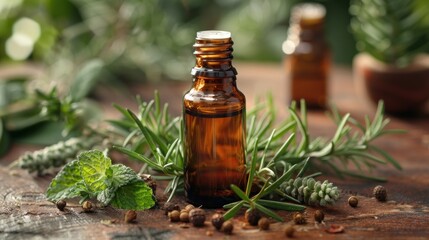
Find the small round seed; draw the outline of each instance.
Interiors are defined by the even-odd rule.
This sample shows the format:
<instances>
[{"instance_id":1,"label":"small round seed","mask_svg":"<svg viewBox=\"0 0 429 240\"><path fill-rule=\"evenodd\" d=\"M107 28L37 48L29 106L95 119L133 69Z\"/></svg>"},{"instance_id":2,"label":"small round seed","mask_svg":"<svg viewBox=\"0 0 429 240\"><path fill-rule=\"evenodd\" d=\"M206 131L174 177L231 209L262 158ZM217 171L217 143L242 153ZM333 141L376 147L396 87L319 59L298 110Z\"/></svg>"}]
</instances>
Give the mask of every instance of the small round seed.
<instances>
[{"instance_id":1,"label":"small round seed","mask_svg":"<svg viewBox=\"0 0 429 240\"><path fill-rule=\"evenodd\" d=\"M350 206L354 208L358 206L358 198L354 196L350 196L352 197L349 197L348 202Z\"/></svg>"},{"instance_id":2,"label":"small round seed","mask_svg":"<svg viewBox=\"0 0 429 240\"><path fill-rule=\"evenodd\" d=\"M316 210L314 214L314 217L315 221L319 222L320 224L324 219L324 215L323 211L319 210Z\"/></svg>"},{"instance_id":3,"label":"small round seed","mask_svg":"<svg viewBox=\"0 0 429 240\"><path fill-rule=\"evenodd\" d=\"M66 201L62 200L59 200L56 204L57 208L61 211L64 211L67 204Z\"/></svg>"}]
</instances>

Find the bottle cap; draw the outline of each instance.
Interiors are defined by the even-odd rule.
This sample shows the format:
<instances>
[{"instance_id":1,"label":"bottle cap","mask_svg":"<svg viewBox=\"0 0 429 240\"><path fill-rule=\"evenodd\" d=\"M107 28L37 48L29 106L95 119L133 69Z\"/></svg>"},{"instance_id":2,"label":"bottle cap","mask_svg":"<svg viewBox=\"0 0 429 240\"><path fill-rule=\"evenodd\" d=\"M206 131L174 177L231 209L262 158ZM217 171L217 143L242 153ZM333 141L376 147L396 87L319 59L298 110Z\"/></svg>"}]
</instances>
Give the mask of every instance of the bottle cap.
<instances>
[{"instance_id":1,"label":"bottle cap","mask_svg":"<svg viewBox=\"0 0 429 240\"><path fill-rule=\"evenodd\" d=\"M197 38L200 39L226 39L231 38L231 33L226 31L212 30L206 30L208 31L203 31L197 32Z\"/></svg>"}]
</instances>

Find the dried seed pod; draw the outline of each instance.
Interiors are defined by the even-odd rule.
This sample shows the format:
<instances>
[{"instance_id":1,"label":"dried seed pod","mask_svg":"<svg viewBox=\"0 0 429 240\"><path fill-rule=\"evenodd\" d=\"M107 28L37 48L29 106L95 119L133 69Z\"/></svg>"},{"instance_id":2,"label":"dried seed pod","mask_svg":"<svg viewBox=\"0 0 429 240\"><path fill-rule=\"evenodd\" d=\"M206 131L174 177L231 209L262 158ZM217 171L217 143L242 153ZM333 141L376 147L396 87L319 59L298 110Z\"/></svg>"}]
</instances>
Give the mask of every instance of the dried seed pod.
<instances>
[{"instance_id":1,"label":"dried seed pod","mask_svg":"<svg viewBox=\"0 0 429 240\"><path fill-rule=\"evenodd\" d=\"M270 226L270 223L268 219L264 217L262 217L258 222L258 226L260 230L268 230Z\"/></svg>"},{"instance_id":2,"label":"dried seed pod","mask_svg":"<svg viewBox=\"0 0 429 240\"><path fill-rule=\"evenodd\" d=\"M82 208L84 212L89 212L93 211L93 206L92 202L87 200L88 201L84 201L82 205Z\"/></svg>"},{"instance_id":3,"label":"dried seed pod","mask_svg":"<svg viewBox=\"0 0 429 240\"><path fill-rule=\"evenodd\" d=\"M128 210L125 214L124 217L124 221L125 223L129 223L133 222L137 219L137 215L136 211L132 210Z\"/></svg>"},{"instance_id":4,"label":"dried seed pod","mask_svg":"<svg viewBox=\"0 0 429 240\"><path fill-rule=\"evenodd\" d=\"M195 206L191 204L189 204L185 206L184 211L185 209L188 213L189 212L193 209L195 209Z\"/></svg>"},{"instance_id":5,"label":"dried seed pod","mask_svg":"<svg viewBox=\"0 0 429 240\"><path fill-rule=\"evenodd\" d=\"M148 186L152 189L153 195L156 195L157 184L155 180L154 180L150 174L140 174L140 177L147 185Z\"/></svg>"},{"instance_id":6,"label":"dried seed pod","mask_svg":"<svg viewBox=\"0 0 429 240\"><path fill-rule=\"evenodd\" d=\"M314 214L314 217L315 221L319 222L320 224L324 219L324 215L323 211L319 210L316 210Z\"/></svg>"},{"instance_id":7,"label":"dried seed pod","mask_svg":"<svg viewBox=\"0 0 429 240\"><path fill-rule=\"evenodd\" d=\"M289 226L287 227L286 227L285 231L285 235L290 238L291 238L294 236L295 228L293 226Z\"/></svg>"},{"instance_id":8,"label":"dried seed pod","mask_svg":"<svg viewBox=\"0 0 429 240\"><path fill-rule=\"evenodd\" d=\"M223 215L218 213L216 213L212 216L211 221L213 226L218 230L220 230L222 226L222 225L225 221Z\"/></svg>"},{"instance_id":9,"label":"dried seed pod","mask_svg":"<svg viewBox=\"0 0 429 240\"><path fill-rule=\"evenodd\" d=\"M204 210L199 208L194 208L196 209L192 209L189 213L189 219L193 226L198 227L204 226L205 218L206 220L205 212Z\"/></svg>"},{"instance_id":10,"label":"dried seed pod","mask_svg":"<svg viewBox=\"0 0 429 240\"><path fill-rule=\"evenodd\" d=\"M233 227L233 222L230 220L225 221L222 225L221 230L221 231L225 233L226 234L232 234L234 226Z\"/></svg>"},{"instance_id":11,"label":"dried seed pod","mask_svg":"<svg viewBox=\"0 0 429 240\"><path fill-rule=\"evenodd\" d=\"M387 192L386 188L380 185L376 186L373 190L373 194L375 198L379 201L383 202L387 200Z\"/></svg>"},{"instance_id":12,"label":"dried seed pod","mask_svg":"<svg viewBox=\"0 0 429 240\"><path fill-rule=\"evenodd\" d=\"M182 210L180 213L180 221L183 222L187 222L185 223L189 222L189 213L186 211Z\"/></svg>"},{"instance_id":13,"label":"dried seed pod","mask_svg":"<svg viewBox=\"0 0 429 240\"><path fill-rule=\"evenodd\" d=\"M296 225L297 224L304 224L306 223L306 219L304 215L304 214L297 212L299 213L295 213L293 216L293 219Z\"/></svg>"},{"instance_id":14,"label":"dried seed pod","mask_svg":"<svg viewBox=\"0 0 429 240\"><path fill-rule=\"evenodd\" d=\"M254 209L248 209L245 213L245 218L248 223L253 226L257 226L258 224L258 222L261 217L261 216L258 210Z\"/></svg>"},{"instance_id":15,"label":"dried seed pod","mask_svg":"<svg viewBox=\"0 0 429 240\"><path fill-rule=\"evenodd\" d=\"M66 201L62 200L60 200L56 203L56 207L61 211L65 211L64 210L67 204Z\"/></svg>"},{"instance_id":16,"label":"dried seed pod","mask_svg":"<svg viewBox=\"0 0 429 240\"><path fill-rule=\"evenodd\" d=\"M168 213L174 210L180 211L180 207L176 204L171 202L166 202L163 207L163 208L165 211L165 215L168 215Z\"/></svg>"},{"instance_id":17,"label":"dried seed pod","mask_svg":"<svg viewBox=\"0 0 429 240\"><path fill-rule=\"evenodd\" d=\"M349 197L348 202L350 206L354 208L358 206L358 198L354 196L350 196L352 197Z\"/></svg>"},{"instance_id":18,"label":"dried seed pod","mask_svg":"<svg viewBox=\"0 0 429 240\"><path fill-rule=\"evenodd\" d=\"M169 211L168 216L170 221L172 222L176 222L180 221L180 212L178 210L174 210L170 212Z\"/></svg>"}]
</instances>

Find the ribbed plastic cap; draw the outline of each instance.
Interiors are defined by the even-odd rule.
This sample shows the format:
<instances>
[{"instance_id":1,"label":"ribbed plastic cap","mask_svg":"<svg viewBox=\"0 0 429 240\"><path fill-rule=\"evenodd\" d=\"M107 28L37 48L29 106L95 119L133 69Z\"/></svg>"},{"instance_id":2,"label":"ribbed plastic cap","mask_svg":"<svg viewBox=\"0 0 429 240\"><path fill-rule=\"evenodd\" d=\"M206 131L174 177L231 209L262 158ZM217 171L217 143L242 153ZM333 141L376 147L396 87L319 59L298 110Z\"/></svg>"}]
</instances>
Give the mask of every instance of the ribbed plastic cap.
<instances>
[{"instance_id":1,"label":"ribbed plastic cap","mask_svg":"<svg viewBox=\"0 0 429 240\"><path fill-rule=\"evenodd\" d=\"M197 39L226 39L231 38L231 33L227 31L209 30L205 31L203 31L197 32Z\"/></svg>"}]
</instances>

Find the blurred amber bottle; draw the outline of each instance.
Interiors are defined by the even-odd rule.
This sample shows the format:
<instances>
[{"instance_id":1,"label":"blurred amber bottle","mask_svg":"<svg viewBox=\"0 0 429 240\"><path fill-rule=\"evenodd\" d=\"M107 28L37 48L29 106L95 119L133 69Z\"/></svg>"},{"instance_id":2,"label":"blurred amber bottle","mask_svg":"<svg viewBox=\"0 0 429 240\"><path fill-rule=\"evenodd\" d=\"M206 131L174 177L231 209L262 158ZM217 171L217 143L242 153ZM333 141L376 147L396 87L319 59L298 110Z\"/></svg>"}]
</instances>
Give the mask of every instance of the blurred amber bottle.
<instances>
[{"instance_id":1,"label":"blurred amber bottle","mask_svg":"<svg viewBox=\"0 0 429 240\"><path fill-rule=\"evenodd\" d=\"M329 46L325 40L324 31L325 14L326 10L322 5L314 3L305 3L297 5L292 9L288 36L282 47L284 53L286 54L285 59L286 70L291 100L295 100L298 104L301 99L306 99L306 105L310 108L325 108L328 96L328 81L331 58Z\"/></svg>"},{"instance_id":2,"label":"blurred amber bottle","mask_svg":"<svg viewBox=\"0 0 429 240\"><path fill-rule=\"evenodd\" d=\"M235 195L230 187L232 183L244 190L246 179L245 154L245 97L236 87L236 70L232 65L232 42L230 32L218 31L204 31L198 32L194 46L196 59L196 66L192 69L193 81L192 87L185 95L183 104L184 124L184 144L185 166L184 173L185 193L187 200L197 206L212 208L217 208L233 201Z\"/></svg>"}]
</instances>

